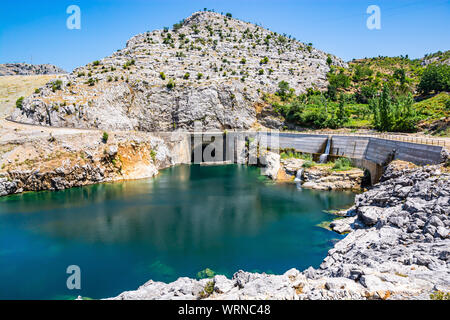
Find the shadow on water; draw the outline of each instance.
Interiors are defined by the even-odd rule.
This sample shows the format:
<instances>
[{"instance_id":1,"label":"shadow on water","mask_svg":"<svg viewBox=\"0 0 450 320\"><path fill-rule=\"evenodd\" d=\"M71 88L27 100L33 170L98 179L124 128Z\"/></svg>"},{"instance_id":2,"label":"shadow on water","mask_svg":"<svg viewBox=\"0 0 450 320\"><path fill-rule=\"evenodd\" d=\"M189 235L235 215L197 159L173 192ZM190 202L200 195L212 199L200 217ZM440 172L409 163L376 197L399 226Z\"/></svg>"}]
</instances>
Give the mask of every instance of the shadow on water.
<instances>
[{"instance_id":1,"label":"shadow on water","mask_svg":"<svg viewBox=\"0 0 450 320\"><path fill-rule=\"evenodd\" d=\"M193 277L207 267L217 272L230 276L239 269L281 273L293 267L303 269L312 266L317 267L339 236L316 225L333 217L323 211L349 206L355 199L352 193L298 190L294 184L274 184L260 177L258 168L232 165L215 167L179 166L165 170L155 179L89 186L56 192L25 193L0 199L0 298L50 299L59 296L83 295L95 298L114 296L125 290L135 289L150 279L168 282L183 276ZM66 267L73 264L79 265L82 271L82 290L75 292L66 289Z\"/></svg>"}]
</instances>

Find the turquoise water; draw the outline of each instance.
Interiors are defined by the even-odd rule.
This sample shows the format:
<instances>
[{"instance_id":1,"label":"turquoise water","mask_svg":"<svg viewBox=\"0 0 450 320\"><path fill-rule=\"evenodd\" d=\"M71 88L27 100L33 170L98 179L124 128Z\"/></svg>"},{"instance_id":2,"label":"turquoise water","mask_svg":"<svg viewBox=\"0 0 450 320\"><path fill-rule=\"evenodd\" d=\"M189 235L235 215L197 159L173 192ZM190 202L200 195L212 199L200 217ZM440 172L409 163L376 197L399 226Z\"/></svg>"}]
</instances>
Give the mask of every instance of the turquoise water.
<instances>
[{"instance_id":1,"label":"turquoise water","mask_svg":"<svg viewBox=\"0 0 450 320\"><path fill-rule=\"evenodd\" d=\"M123 291L135 289L150 279L169 282L181 276L195 277L198 272L207 268L228 276L239 270L282 273L293 267L304 269L310 266L317 267L340 235L316 226L324 220L331 220L332 216L322 211L350 205L354 199L353 193L300 190L290 184L275 184L260 176L258 168L233 165L215 167L181 166L165 170L155 179L91 186L56 192L29 193L0 198L0 299L65 299L80 295L93 298L103 298L117 295ZM70 265L78 265L81 269L81 290L68 290L66 268Z\"/></svg>"}]
</instances>

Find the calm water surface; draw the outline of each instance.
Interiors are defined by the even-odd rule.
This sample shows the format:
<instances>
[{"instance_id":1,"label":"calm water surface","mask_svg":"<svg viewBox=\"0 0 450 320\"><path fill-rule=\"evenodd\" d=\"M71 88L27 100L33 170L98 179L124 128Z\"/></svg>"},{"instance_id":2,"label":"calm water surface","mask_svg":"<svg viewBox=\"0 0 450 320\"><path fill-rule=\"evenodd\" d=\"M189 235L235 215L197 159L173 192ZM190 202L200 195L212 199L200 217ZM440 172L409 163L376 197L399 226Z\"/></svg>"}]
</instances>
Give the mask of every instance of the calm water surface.
<instances>
[{"instance_id":1,"label":"calm water surface","mask_svg":"<svg viewBox=\"0 0 450 320\"><path fill-rule=\"evenodd\" d=\"M234 165L215 167L181 166L165 170L155 179L91 186L56 192L29 193L0 198L0 299L68 299L78 295L95 298L112 297L126 290L133 290L150 279L169 282L181 276L195 277L198 272L207 268L228 276L239 270L282 273L293 267L301 270L310 266L317 267L340 236L316 225L334 217L322 211L349 206L354 200L353 193L300 190L292 184L275 184L260 176L258 168ZM70 265L78 265L81 269L81 290L68 290L66 268Z\"/></svg>"}]
</instances>

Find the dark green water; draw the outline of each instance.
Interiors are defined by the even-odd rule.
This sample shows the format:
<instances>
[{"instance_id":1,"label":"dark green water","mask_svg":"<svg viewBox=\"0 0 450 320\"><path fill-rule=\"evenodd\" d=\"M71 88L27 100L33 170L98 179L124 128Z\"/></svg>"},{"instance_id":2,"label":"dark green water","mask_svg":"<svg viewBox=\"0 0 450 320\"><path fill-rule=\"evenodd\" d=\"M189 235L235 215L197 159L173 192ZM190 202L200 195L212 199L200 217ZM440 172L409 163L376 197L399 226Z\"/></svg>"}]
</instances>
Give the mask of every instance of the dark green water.
<instances>
[{"instance_id":1,"label":"dark green water","mask_svg":"<svg viewBox=\"0 0 450 320\"><path fill-rule=\"evenodd\" d=\"M30 193L0 198L0 299L64 299L79 295L95 298L112 297L126 290L133 290L150 279L171 282L182 276L195 277L198 272L207 268L229 276L238 270L283 273L294 266L301 270L310 266L317 267L339 236L316 225L333 217L322 211L350 205L354 199L354 194L339 192L319 192L297 189L295 185L272 183L260 176L258 168L234 165L217 167L181 166L162 171L156 179L92 186L57 192ZM78 265L81 269L81 290L68 290L66 268L70 265Z\"/></svg>"}]
</instances>

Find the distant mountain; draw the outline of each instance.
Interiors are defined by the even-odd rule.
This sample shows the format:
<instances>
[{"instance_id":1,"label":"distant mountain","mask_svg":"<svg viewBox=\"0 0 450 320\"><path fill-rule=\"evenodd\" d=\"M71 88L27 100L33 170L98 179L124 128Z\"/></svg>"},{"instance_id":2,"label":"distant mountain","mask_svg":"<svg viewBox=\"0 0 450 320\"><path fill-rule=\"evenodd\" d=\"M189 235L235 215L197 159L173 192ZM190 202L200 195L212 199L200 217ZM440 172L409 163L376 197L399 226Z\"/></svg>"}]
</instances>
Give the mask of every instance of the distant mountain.
<instances>
[{"instance_id":1,"label":"distant mountain","mask_svg":"<svg viewBox=\"0 0 450 320\"><path fill-rule=\"evenodd\" d=\"M23 63L8 63L6 64L0 64L0 76L28 75L44 75L59 74L63 74L67 73L67 72L56 66L48 64L34 65Z\"/></svg>"},{"instance_id":2,"label":"distant mountain","mask_svg":"<svg viewBox=\"0 0 450 320\"><path fill-rule=\"evenodd\" d=\"M256 25L211 12L198 12L172 27L136 35L129 40L126 47L105 58L76 69L70 74L57 81L48 84L23 101L20 108L16 109L12 116L14 120L35 124L84 128L100 128L106 130L140 130L144 131L173 130L180 128L192 129L195 121L201 121L207 129L251 128L260 121L264 94L277 92L280 81L284 81L297 93L305 92L309 88L324 91L328 84L327 74L330 70L330 66L347 67L346 63L334 56L315 49L312 45L299 42L289 36L273 32Z\"/></svg>"}]
</instances>

